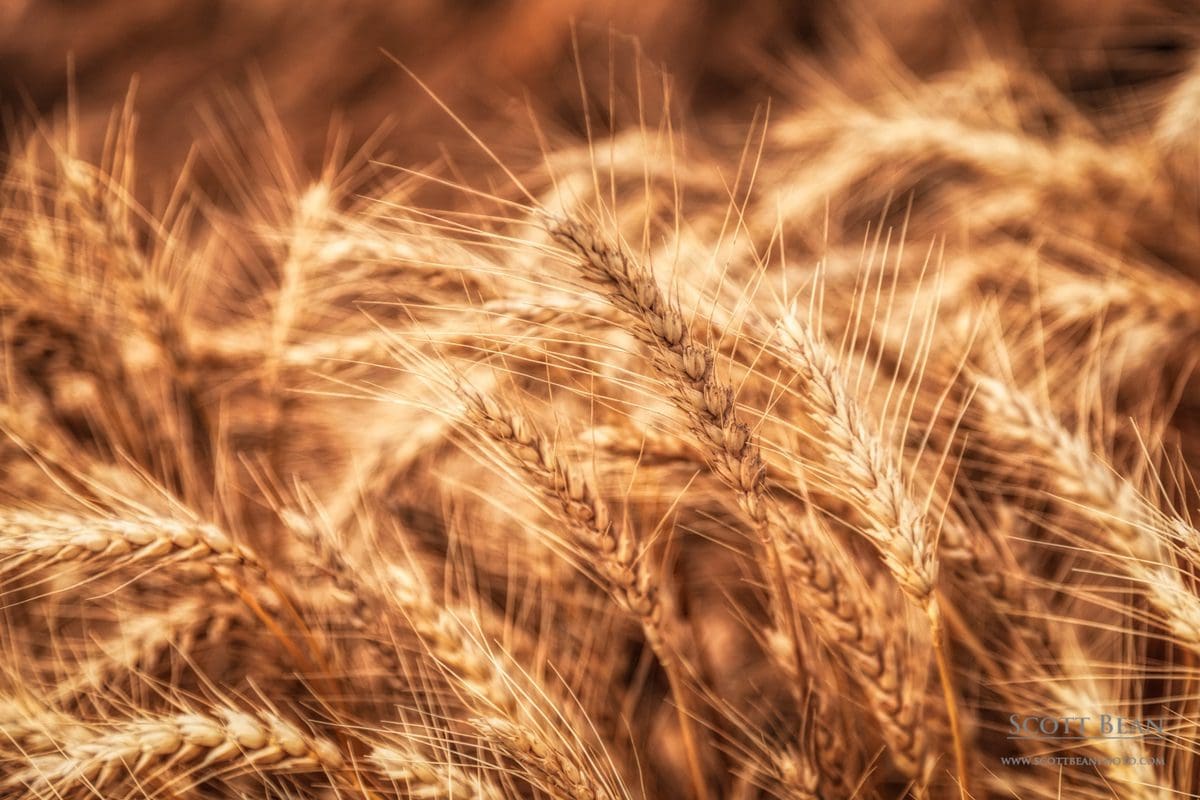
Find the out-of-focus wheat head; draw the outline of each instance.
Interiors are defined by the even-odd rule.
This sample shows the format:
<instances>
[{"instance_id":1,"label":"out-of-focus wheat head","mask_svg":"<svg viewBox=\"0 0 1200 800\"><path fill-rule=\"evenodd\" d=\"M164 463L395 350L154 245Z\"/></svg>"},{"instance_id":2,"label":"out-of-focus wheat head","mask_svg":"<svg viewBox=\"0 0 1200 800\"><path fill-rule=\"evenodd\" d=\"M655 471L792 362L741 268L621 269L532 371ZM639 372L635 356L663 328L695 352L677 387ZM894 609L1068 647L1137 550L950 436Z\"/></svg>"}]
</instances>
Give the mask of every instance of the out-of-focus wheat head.
<instances>
[{"instance_id":1,"label":"out-of-focus wheat head","mask_svg":"<svg viewBox=\"0 0 1200 800\"><path fill-rule=\"evenodd\" d=\"M1197 797L1200 530L1192 523L1200 449L1200 232L1199 68L1136 90L1125 115L1070 87L1056 64L970 54L930 78L901 66L914 53L866 26L855 50L808 57L770 73L782 95L765 114L674 108L669 83L637 61L632 84L597 85L581 63L581 89L595 106L580 136L526 116L502 140L480 135L437 95L471 162L389 163L334 137L325 168L310 175L294 156L284 124L261 103L250 113L261 139L214 138L203 181L187 166L169 182L138 170L133 105L114 115L102 142L88 125L43 123L13 132L0 196L0 797L322 797L603 800L900 797ZM1087 717L1072 740L1014 735L1012 719ZM1102 716L1162 722L1155 735L1106 736Z\"/></svg>"}]
</instances>

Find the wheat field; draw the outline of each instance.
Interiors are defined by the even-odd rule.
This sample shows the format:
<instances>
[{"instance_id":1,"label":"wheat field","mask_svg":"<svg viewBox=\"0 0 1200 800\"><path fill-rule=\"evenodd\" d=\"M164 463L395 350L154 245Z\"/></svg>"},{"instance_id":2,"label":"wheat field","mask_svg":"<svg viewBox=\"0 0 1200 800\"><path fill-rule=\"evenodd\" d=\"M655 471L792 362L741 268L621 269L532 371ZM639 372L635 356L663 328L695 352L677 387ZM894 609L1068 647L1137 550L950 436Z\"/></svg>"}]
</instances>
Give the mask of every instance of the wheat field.
<instances>
[{"instance_id":1,"label":"wheat field","mask_svg":"<svg viewBox=\"0 0 1200 800\"><path fill-rule=\"evenodd\" d=\"M0 219L0 798L410 798L414 800L803 800L849 798L1200 798L1200 490L1200 50L1200 13L1180 2L962 4L815 4L788 13L769 3L649 2L377 5L252 2L206 21L201 2L70 5L24 0L0 14L5 124ZM186 88L219 61L250 70L199 100Z\"/></svg>"}]
</instances>

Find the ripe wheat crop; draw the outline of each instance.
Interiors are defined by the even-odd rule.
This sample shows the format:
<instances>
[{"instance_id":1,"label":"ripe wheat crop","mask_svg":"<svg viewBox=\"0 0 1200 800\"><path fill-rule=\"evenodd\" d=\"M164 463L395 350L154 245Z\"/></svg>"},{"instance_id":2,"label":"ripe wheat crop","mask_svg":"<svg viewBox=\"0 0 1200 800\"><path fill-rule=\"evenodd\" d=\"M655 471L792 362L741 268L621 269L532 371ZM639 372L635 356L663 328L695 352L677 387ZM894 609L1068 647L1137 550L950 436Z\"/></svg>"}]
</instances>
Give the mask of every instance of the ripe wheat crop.
<instances>
[{"instance_id":1,"label":"ripe wheat crop","mask_svg":"<svg viewBox=\"0 0 1200 800\"><path fill-rule=\"evenodd\" d=\"M406 152L394 127L352 149L336 134L320 170L309 169L265 91L214 127L182 169L139 159L137 99L117 108L103 131L78 116L19 116L8 128L0 205L0 798L274 797L451 800L798 800L866 798L1200 798L1200 536L1196 471L1200 466L1200 69L1180 62L1135 81L1133 59L1109 96L1078 90L1062 63L971 46L937 70L912 67L916 55L868 16L846 32L856 47L801 52L777 64L767 43L743 31L771 85L771 104L697 103L623 39L602 56L575 41L568 69L582 108L572 129L537 95L484 111L378 56L442 122ZM89 106L86 79L69 103Z\"/></svg>"}]
</instances>

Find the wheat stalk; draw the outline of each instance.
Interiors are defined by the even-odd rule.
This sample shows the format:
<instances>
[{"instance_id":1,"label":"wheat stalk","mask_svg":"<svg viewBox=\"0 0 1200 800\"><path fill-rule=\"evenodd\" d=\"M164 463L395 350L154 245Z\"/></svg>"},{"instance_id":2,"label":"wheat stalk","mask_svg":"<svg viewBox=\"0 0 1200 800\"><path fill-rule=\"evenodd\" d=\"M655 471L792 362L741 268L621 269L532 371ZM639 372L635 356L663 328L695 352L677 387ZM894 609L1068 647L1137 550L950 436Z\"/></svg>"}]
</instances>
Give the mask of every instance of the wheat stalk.
<instances>
[{"instance_id":1,"label":"wheat stalk","mask_svg":"<svg viewBox=\"0 0 1200 800\"><path fill-rule=\"evenodd\" d=\"M1052 414L1042 411L1032 400L1001 381L981 375L977 381L976 402L989 421L988 435L1003 447L1035 455L1043 478L1059 498L1068 502L1073 511L1087 516L1115 554L1128 554L1119 565L1143 590L1159 615L1158 620L1184 645L1200 653L1200 601L1184 582L1181 573L1163 560L1166 550L1174 545L1196 562L1200 535L1189 524L1150 505L1131 484L1100 461L1085 440L1067 430Z\"/></svg>"},{"instance_id":2,"label":"wheat stalk","mask_svg":"<svg viewBox=\"0 0 1200 800\"><path fill-rule=\"evenodd\" d=\"M695 670L695 653L685 624L662 599L662 588L628 522L616 519L596 490L590 475L559 453L553 441L540 431L530 420L490 395L482 395L463 387L459 393L467 407L466 416L503 448L510 462L530 478L536 492L551 499L558 520L569 532L570 542L601 579L603 584L625 612L640 625L647 641L668 676L683 735L694 790L698 798L708 798L709 792L701 746L691 715L694 704L688 698L688 664Z\"/></svg>"},{"instance_id":3,"label":"wheat stalk","mask_svg":"<svg viewBox=\"0 0 1200 800\"><path fill-rule=\"evenodd\" d=\"M0 513L0 576L8 579L46 572L64 566L98 566L113 569L134 566L156 567L166 564L184 564L204 567L221 573L240 565L256 566L259 562L250 551L238 545L215 526L160 517L84 517L67 513L37 513L8 509Z\"/></svg>"},{"instance_id":4,"label":"wheat stalk","mask_svg":"<svg viewBox=\"0 0 1200 800\"><path fill-rule=\"evenodd\" d=\"M111 636L96 639L92 645L95 655L63 666L69 667L49 698L54 704L64 704L73 700L93 704L97 702L94 693L103 687L118 682L123 675L136 676L153 675L156 668L173 653L190 659L198 640L202 639L211 645L227 645L226 638L231 628L248 622L245 609L226 601L217 601L204 597L188 598L173 601L170 607L163 611L140 609L119 621L119 630Z\"/></svg>"},{"instance_id":5,"label":"wheat stalk","mask_svg":"<svg viewBox=\"0 0 1200 800\"><path fill-rule=\"evenodd\" d=\"M24 766L12 772L1 785L10 790L22 789L37 797L87 797L98 791L110 791L130 779L150 784L163 783L168 786L184 780L189 787L215 778L224 779L241 774L287 774L310 771L337 773L346 765L338 748L328 741L306 734L277 715L264 711L250 713L231 708L218 708L206 713L183 713L169 716L140 718L93 729L88 737L63 744L59 751L30 756Z\"/></svg>"},{"instance_id":6,"label":"wheat stalk","mask_svg":"<svg viewBox=\"0 0 1200 800\"><path fill-rule=\"evenodd\" d=\"M562 750L551 745L537 732L501 717L481 717L472 721L480 736L501 754L512 759L522 766L533 784L558 800L605 800L616 797L609 786L595 779L591 767L565 755Z\"/></svg>"},{"instance_id":7,"label":"wheat stalk","mask_svg":"<svg viewBox=\"0 0 1200 800\"><path fill-rule=\"evenodd\" d=\"M742 509L759 528L768 549L779 546L783 572L798 588L789 598L829 644L861 672L862 684L898 766L915 777L927 767L928 759L911 690L900 672L898 648L881 633L879 612L871 607L867 590L824 541L806 538L765 488L765 466L749 427L738 419L731 390L716 377L713 350L693 341L682 314L668 302L652 275L622 249L609 244L594 227L575 220L550 219L546 222L553 240L565 248L573 265L585 279L602 289L614 305L634 317L636 336L653 347L654 363L674 388L674 398L709 458L712 470L736 491Z\"/></svg>"},{"instance_id":8,"label":"wheat stalk","mask_svg":"<svg viewBox=\"0 0 1200 800\"><path fill-rule=\"evenodd\" d=\"M946 644L940 601L937 593L937 559L933 534L924 511L913 501L872 422L852 398L833 357L807 326L799 323L794 310L780 321L783 352L799 377L796 392L802 398L807 417L818 430L828 479L839 496L849 498L867 522L864 532L880 552L887 567L907 595L929 618L934 651L953 738L959 791L964 800L970 791L960 714Z\"/></svg>"},{"instance_id":9,"label":"wheat stalk","mask_svg":"<svg viewBox=\"0 0 1200 800\"><path fill-rule=\"evenodd\" d=\"M383 777L404 788L405 796L417 800L504 800L503 789L487 777L467 770L453 763L436 760L422 753L415 745L400 742L373 746L366 759Z\"/></svg>"},{"instance_id":10,"label":"wheat stalk","mask_svg":"<svg viewBox=\"0 0 1200 800\"><path fill-rule=\"evenodd\" d=\"M478 613L437 600L413 568L392 563L381 566L377 581L362 581L360 571L341 553L316 536L307 520L292 512L286 516L289 527L303 533L326 572L342 589L341 595L349 605L348 619L362 637L390 683L403 690L409 673L392 643L392 614L415 636L426 654L449 681L469 713L506 721L534 739L556 764L565 764L595 786L620 787L620 779L608 773L608 766L591 758L579 736L560 732L556 726L561 720L576 720L571 707L554 702L551 693L504 654L491 649L471 627L480 625ZM620 800L619 789L607 788L596 797ZM579 731L586 726L576 719Z\"/></svg>"}]
</instances>

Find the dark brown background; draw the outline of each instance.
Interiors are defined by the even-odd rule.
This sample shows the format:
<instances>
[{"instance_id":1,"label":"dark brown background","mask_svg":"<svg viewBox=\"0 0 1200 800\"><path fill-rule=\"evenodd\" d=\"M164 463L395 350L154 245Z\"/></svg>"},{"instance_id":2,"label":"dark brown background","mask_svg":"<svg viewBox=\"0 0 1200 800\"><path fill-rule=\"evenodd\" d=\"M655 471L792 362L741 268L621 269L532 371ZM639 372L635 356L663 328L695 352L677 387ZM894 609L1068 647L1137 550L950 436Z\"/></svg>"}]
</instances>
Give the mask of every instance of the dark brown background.
<instances>
[{"instance_id":1,"label":"dark brown background","mask_svg":"<svg viewBox=\"0 0 1200 800\"><path fill-rule=\"evenodd\" d=\"M142 172L170 173L194 142L202 144L217 130L237 136L241 127L261 126L261 119L234 111L255 105L254 92L269 98L297 155L313 167L323 158L331 119L342 120L357 143L387 121L391 126L386 145L412 159L430 157L449 135L447 120L381 50L393 54L423 77L454 107L485 130L528 96L549 121L576 127L581 119L576 63L582 62L589 87L603 94L610 70L626 88L638 62L633 41L641 46L643 76L660 63L671 76L674 101L698 114L746 114L766 97L788 94L790 63L806 59L853 90L856 72L871 68L852 56L868 36L886 44L908 68L923 74L946 68L975 47L1034 60L1077 99L1106 107L1138 101L1137 91L1179 71L1197 28L1197 9L1192 2L1135 2L1118 0L980 3L943 0L780 3L763 0L362 0L144 0L3 0L0 4L0 98L8 130L32 111L40 115L62 114L72 71L83 142L98 143L113 107L123 101L135 79ZM572 25L582 54L578 62L573 54Z\"/></svg>"}]
</instances>

